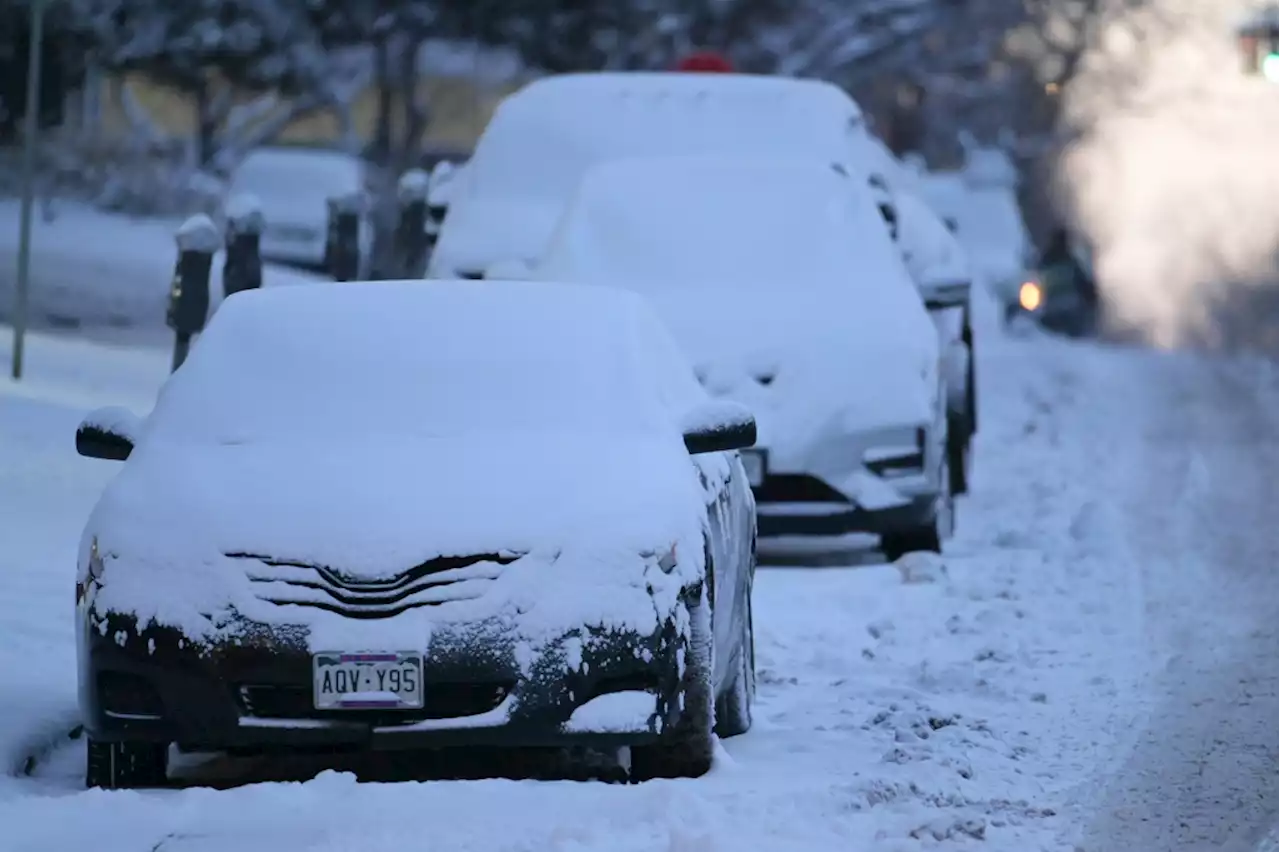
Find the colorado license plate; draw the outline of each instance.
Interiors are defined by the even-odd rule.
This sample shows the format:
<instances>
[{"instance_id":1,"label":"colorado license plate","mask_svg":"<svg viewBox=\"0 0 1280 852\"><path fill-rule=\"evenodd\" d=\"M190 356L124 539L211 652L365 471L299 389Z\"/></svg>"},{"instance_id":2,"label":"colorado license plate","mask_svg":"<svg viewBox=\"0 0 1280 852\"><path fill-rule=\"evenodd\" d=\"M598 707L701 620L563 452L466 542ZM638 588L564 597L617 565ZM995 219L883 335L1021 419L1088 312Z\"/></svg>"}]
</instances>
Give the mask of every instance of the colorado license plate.
<instances>
[{"instance_id":1,"label":"colorado license plate","mask_svg":"<svg viewBox=\"0 0 1280 852\"><path fill-rule=\"evenodd\" d=\"M419 709L423 707L422 654L414 652L321 652L313 655L314 705L319 710L399 709Z\"/></svg>"},{"instance_id":2,"label":"colorado license plate","mask_svg":"<svg viewBox=\"0 0 1280 852\"><path fill-rule=\"evenodd\" d=\"M743 450L740 454L742 463L749 483L752 487L759 487L763 485L766 473L766 464L764 452L756 450Z\"/></svg>"}]
</instances>

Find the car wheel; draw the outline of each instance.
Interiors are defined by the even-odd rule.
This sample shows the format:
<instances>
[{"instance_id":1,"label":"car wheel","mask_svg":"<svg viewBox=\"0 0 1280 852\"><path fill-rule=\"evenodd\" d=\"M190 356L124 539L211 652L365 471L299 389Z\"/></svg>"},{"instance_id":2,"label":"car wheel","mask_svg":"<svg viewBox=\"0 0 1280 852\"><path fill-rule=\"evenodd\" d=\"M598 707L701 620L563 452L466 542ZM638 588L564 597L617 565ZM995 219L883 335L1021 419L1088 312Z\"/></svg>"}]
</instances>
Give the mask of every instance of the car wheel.
<instances>
[{"instance_id":1,"label":"car wheel","mask_svg":"<svg viewBox=\"0 0 1280 852\"><path fill-rule=\"evenodd\" d=\"M947 447L950 488L952 496L967 493L970 446L970 431L967 427L967 416L960 414L948 416L949 423Z\"/></svg>"},{"instance_id":2,"label":"car wheel","mask_svg":"<svg viewBox=\"0 0 1280 852\"><path fill-rule=\"evenodd\" d=\"M756 685L754 643L750 598L749 595L743 622L738 669L723 695L717 700L715 733L721 738L728 738L746 733L752 726L752 707L755 699Z\"/></svg>"},{"instance_id":3,"label":"car wheel","mask_svg":"<svg viewBox=\"0 0 1280 852\"><path fill-rule=\"evenodd\" d=\"M631 748L631 780L640 781L663 778L700 777L711 769L714 752L714 721L715 705L712 681L713 638L708 600L701 589L697 592L697 600L689 605L690 628L684 656L685 666L680 695L682 712L674 728L667 730L659 742Z\"/></svg>"},{"instance_id":4,"label":"car wheel","mask_svg":"<svg viewBox=\"0 0 1280 852\"><path fill-rule=\"evenodd\" d=\"M943 541L951 536L954 528L954 503L951 488L952 477L950 472L949 453L945 453L939 473L938 491L932 515L928 521L914 528L883 535L881 541L881 549L888 561L894 562L908 553L923 551L941 553Z\"/></svg>"},{"instance_id":5,"label":"car wheel","mask_svg":"<svg viewBox=\"0 0 1280 852\"><path fill-rule=\"evenodd\" d=\"M102 742L86 736L87 761L86 770L86 788L121 789L164 786L167 782L168 744L129 742Z\"/></svg>"}]
</instances>

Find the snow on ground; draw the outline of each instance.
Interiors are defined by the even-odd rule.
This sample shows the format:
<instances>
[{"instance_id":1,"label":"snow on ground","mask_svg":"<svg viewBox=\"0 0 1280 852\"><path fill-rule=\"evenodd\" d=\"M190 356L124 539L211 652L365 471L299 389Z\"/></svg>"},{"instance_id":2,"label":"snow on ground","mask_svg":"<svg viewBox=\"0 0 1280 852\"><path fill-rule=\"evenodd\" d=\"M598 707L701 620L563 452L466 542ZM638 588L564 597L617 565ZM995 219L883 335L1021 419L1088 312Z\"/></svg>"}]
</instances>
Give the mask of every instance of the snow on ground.
<instances>
[{"instance_id":1,"label":"snow on ground","mask_svg":"<svg viewBox=\"0 0 1280 852\"><path fill-rule=\"evenodd\" d=\"M82 327L110 339L151 340L166 338L165 321L167 299L177 253L174 234L180 222L132 219L72 203L58 203L54 221L44 222L37 207L33 220L29 315L33 327ZM0 318L7 319L12 315L15 295L20 206L15 201L0 201ZM270 264L264 270L264 286L308 283L319 278ZM222 253L214 258L211 285L212 307L222 299Z\"/></svg>"},{"instance_id":2,"label":"snow on ground","mask_svg":"<svg viewBox=\"0 0 1280 852\"><path fill-rule=\"evenodd\" d=\"M0 752L10 768L34 745L50 744L31 774L0 777L0 822L13 852L62 852L92 838L95 852L279 852L375 852L395 849L506 852L674 852L994 850L1063 852L1112 797L1099 781L1142 759L1143 722L1158 721L1157 678L1146 675L1170 616L1146 612L1147 584L1163 581L1176 591L1184 571L1198 580L1182 592L1204 593L1210 562L1147 565L1149 541L1168 519L1158 512L1130 515L1134 502L1151 496L1144 474L1153 452L1194 458L1195 430L1158 431L1169 410L1211 420L1216 412L1192 392L1206 379L1195 361L1041 339L1001 340L989 335L980 350L982 416L973 493L960 503L960 530L944 558L911 557L894 566L761 568L755 589L759 696L754 730L724 743L715 770L706 778L635 786L505 780L358 783L342 764L216 760L183 770L184 789L137 792L82 791L82 747L59 736L74 721L73 573L79 527L113 466L75 457L71 436L82 410L110 402L144 411L167 366L163 352L117 350L34 335L24 384L0 384ZM1221 603L1196 623L1196 637L1207 638ZM1205 464L1230 456L1226 434ZM1247 479L1247 458L1226 473Z\"/></svg>"}]
</instances>

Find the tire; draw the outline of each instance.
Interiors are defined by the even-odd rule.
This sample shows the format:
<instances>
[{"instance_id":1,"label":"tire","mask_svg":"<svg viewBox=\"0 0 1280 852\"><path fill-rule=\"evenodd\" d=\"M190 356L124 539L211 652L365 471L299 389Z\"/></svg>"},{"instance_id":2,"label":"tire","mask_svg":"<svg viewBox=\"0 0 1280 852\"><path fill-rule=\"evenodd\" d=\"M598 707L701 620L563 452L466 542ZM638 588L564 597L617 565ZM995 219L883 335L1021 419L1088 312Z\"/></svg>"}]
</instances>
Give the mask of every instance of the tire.
<instances>
[{"instance_id":1,"label":"tire","mask_svg":"<svg viewBox=\"0 0 1280 852\"><path fill-rule=\"evenodd\" d=\"M902 531L881 535L881 550L889 562L895 562L907 553L918 552L942 553L942 542L951 535L954 524L954 506L951 486L952 478L948 452L944 456L942 468L939 472L939 488L933 512L928 520L916 527ZM946 446L950 447L949 434Z\"/></svg>"},{"instance_id":2,"label":"tire","mask_svg":"<svg viewBox=\"0 0 1280 852\"><path fill-rule=\"evenodd\" d=\"M132 742L102 742L86 736L86 788L123 789L166 786L167 782L168 744Z\"/></svg>"},{"instance_id":3,"label":"tire","mask_svg":"<svg viewBox=\"0 0 1280 852\"><path fill-rule=\"evenodd\" d=\"M697 593L697 602L690 605L690 634L685 650L686 665L681 689L682 713L674 728L667 731L657 743L632 748L630 777L634 782L665 778L699 777L710 771L713 761L715 737L713 732L715 707L711 670L713 641L708 600L700 588Z\"/></svg>"},{"instance_id":4,"label":"tire","mask_svg":"<svg viewBox=\"0 0 1280 852\"><path fill-rule=\"evenodd\" d=\"M967 427L968 416L963 415L948 415L949 425L947 447L950 490L953 496L967 493L970 449L970 431Z\"/></svg>"},{"instance_id":5,"label":"tire","mask_svg":"<svg viewBox=\"0 0 1280 852\"><path fill-rule=\"evenodd\" d=\"M716 703L716 721L715 732L718 737L725 739L743 734L750 730L752 723L752 708L755 700L756 684L753 626L751 601L748 595L740 649L738 670Z\"/></svg>"}]
</instances>

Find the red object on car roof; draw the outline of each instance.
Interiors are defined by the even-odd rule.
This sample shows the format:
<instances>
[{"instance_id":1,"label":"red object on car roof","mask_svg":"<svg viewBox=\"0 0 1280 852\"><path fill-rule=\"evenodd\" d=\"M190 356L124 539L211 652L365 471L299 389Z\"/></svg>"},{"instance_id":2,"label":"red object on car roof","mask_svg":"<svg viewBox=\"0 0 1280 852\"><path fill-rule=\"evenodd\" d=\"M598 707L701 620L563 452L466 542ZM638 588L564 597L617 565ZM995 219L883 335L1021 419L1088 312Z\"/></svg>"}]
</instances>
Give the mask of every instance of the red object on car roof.
<instances>
[{"instance_id":1,"label":"red object on car roof","mask_svg":"<svg viewBox=\"0 0 1280 852\"><path fill-rule=\"evenodd\" d=\"M675 70L682 72L699 72L732 73L734 69L731 62L724 56L713 51L698 51L688 55L680 61Z\"/></svg>"}]
</instances>

